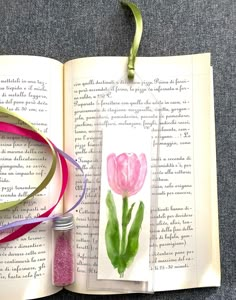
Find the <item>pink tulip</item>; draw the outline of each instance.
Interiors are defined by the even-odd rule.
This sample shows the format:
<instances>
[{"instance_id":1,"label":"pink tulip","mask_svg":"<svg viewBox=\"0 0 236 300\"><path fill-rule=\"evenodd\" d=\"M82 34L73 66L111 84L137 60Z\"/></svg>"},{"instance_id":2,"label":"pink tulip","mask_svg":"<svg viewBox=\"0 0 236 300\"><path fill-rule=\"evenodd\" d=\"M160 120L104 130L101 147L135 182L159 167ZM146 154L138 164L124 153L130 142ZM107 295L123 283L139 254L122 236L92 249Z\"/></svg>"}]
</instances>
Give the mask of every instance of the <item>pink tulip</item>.
<instances>
[{"instance_id":1,"label":"pink tulip","mask_svg":"<svg viewBox=\"0 0 236 300\"><path fill-rule=\"evenodd\" d=\"M142 153L139 157L133 153L123 153L116 157L117 156L113 153L107 157L107 167L108 181L110 186L112 190L118 194L122 195L123 198L128 197L134 195L141 190L144 183L147 171L147 163L145 154Z\"/></svg>"}]
</instances>

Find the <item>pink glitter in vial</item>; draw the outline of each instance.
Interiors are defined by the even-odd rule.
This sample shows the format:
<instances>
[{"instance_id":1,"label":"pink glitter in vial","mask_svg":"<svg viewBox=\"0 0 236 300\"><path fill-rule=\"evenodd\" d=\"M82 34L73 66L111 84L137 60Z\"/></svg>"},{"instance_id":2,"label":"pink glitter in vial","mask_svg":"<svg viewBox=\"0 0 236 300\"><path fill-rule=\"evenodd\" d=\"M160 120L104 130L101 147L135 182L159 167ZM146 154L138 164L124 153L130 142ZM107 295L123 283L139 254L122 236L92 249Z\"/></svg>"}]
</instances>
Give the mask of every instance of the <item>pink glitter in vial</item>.
<instances>
[{"instance_id":1,"label":"pink glitter in vial","mask_svg":"<svg viewBox=\"0 0 236 300\"><path fill-rule=\"evenodd\" d=\"M74 283L74 262L73 239L73 227L66 230L60 224L59 229L56 223L54 226L54 248L53 271L53 284L56 286L65 286Z\"/></svg>"}]
</instances>

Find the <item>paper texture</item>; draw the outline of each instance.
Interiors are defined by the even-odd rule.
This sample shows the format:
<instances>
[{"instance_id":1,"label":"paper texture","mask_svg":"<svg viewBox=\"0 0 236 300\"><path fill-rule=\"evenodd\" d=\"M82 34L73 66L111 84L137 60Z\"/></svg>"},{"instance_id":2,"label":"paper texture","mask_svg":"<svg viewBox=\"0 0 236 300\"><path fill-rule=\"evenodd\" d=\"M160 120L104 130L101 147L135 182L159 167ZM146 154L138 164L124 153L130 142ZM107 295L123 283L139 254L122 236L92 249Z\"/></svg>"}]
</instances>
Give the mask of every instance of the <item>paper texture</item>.
<instances>
[{"instance_id":1,"label":"paper texture","mask_svg":"<svg viewBox=\"0 0 236 300\"><path fill-rule=\"evenodd\" d=\"M98 264L99 217L101 183L102 141L102 133L105 128L114 127L124 127L136 130L143 129L151 131L151 173L149 279L148 288L143 282L121 281L115 292L156 291L208 286L218 286L220 282L219 240L217 210L214 123L214 111L212 88L212 74L209 54L173 57L153 58L137 58L135 80L128 83L126 71L127 59L119 57L106 57L79 59L64 64L64 84L63 82L63 65L53 60L33 57L0 57L1 100L0 104L19 113L40 129L60 147L64 141L65 150L80 163L87 177L88 184L85 198L82 203L74 212L76 227L76 283L67 288L75 292L96 294L103 293L112 293L110 280L97 280ZM1 260L4 264L1 271L2 296L9 299L15 299L15 292L11 288L13 281L19 299L40 297L57 291L51 284L51 239L49 225L42 224L27 235L16 241L1 246ZM7 212L0 212L0 222L4 223L31 216L43 211L52 204L58 193L58 177L44 193L27 204ZM82 175L70 165L70 179L64 202L64 209L69 208L80 195L82 188ZM27 186L29 178L19 179L19 174L13 173L3 162L0 178L8 178L9 196L11 192L10 187ZM12 157L9 152L7 156L3 151L20 151L19 144L15 149L1 137L1 157ZM36 268L28 271L38 278L27 277L26 267ZM29 261L23 261L20 257L26 258L28 252ZM46 151L43 156L49 161ZM18 158L20 153L14 153Z\"/></svg>"},{"instance_id":2,"label":"paper texture","mask_svg":"<svg viewBox=\"0 0 236 300\"><path fill-rule=\"evenodd\" d=\"M65 115L66 149L70 154L78 157L85 167L89 182L86 200L76 213L78 224L77 240L78 246L77 269L79 281L70 288L74 291L91 292L91 289L104 290L109 289L109 282L97 283L98 220L89 221L91 215L96 215L99 206L101 165L101 129L111 126L152 129L152 176L150 262L150 278L153 278L153 290L166 290L204 286L212 284L210 277L219 278L219 269L205 277L209 267L213 264L212 247L213 228L210 203L212 178L210 148L214 147L214 141L210 139L211 131L210 111L212 110L210 85L211 79L210 54L180 57L150 58L137 58L135 81L130 83L126 80L126 58L97 58L73 60L65 65L65 77L66 111ZM69 190L68 195L76 194L75 186L80 184L77 175ZM91 237L93 242L89 244L90 239L85 237ZM215 259L219 261L216 251ZM125 97L131 93L133 97ZM215 279L214 284L220 284Z\"/></svg>"},{"instance_id":3,"label":"paper texture","mask_svg":"<svg viewBox=\"0 0 236 300\"><path fill-rule=\"evenodd\" d=\"M137 281L148 281L149 277L149 255L150 233L150 189L151 185L150 181L151 167L151 139L150 132L143 130L130 130L123 128L111 128L103 130L102 162L101 181L99 235L98 266L98 279L128 280ZM109 197L114 198L114 210L110 209L108 214L108 206L110 208ZM134 205L132 211L130 221L127 220L132 205ZM115 213L117 216L118 229L114 223ZM143 216L140 224L137 213ZM124 201L127 201L127 208L124 207ZM124 266L127 263L129 263L128 267ZM122 244L122 237L125 243ZM109 253L110 246L112 248ZM129 222L126 227L126 222ZM116 234L113 233L116 229ZM116 255L120 256L117 259ZM136 255L133 254L137 251Z\"/></svg>"}]
</instances>

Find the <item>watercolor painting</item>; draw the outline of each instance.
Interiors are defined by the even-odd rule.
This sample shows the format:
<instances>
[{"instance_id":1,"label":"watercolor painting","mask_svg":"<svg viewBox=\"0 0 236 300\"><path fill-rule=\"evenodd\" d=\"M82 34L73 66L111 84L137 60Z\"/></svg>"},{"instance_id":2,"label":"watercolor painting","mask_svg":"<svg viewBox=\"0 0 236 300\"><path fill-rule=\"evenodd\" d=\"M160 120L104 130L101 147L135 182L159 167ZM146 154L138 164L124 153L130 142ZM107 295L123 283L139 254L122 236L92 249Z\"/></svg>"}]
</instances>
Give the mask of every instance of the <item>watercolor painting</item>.
<instances>
[{"instance_id":1,"label":"watercolor painting","mask_svg":"<svg viewBox=\"0 0 236 300\"><path fill-rule=\"evenodd\" d=\"M143 129L129 129L128 128L108 128L103 131L102 164L101 167L101 184L99 218L99 234L98 257L98 266L97 279L101 280L132 281L149 281L149 255L150 233L150 217L151 187L150 173L151 151L151 133Z\"/></svg>"},{"instance_id":2,"label":"watercolor painting","mask_svg":"<svg viewBox=\"0 0 236 300\"><path fill-rule=\"evenodd\" d=\"M109 211L108 220L105 233L105 238L107 253L112 265L118 272L121 278L123 278L126 268L131 265L137 253L139 246L139 236L144 214L144 204L141 200L135 216L133 218L132 213L135 203L134 201L130 206L129 203L129 198L133 195L137 194L141 189L145 180L147 172L147 162L145 154L143 152L139 157L134 153L123 153L117 156L113 153L107 157L107 174L110 187L112 191L109 190L106 199L107 207ZM117 217L116 206L113 195L112 192L113 191L121 196L122 206L122 216L121 225L122 231L120 235L119 222ZM127 227L131 221L132 223L128 233L127 231Z\"/></svg>"}]
</instances>

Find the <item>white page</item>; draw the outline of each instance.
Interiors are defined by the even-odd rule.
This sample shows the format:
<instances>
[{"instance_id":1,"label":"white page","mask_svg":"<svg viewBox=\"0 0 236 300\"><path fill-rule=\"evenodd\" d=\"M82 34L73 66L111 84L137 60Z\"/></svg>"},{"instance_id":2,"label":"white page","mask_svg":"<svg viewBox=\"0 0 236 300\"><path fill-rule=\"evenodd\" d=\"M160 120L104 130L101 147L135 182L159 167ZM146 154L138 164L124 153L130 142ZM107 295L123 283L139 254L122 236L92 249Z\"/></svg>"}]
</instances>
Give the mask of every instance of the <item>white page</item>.
<instances>
[{"instance_id":1,"label":"white page","mask_svg":"<svg viewBox=\"0 0 236 300\"><path fill-rule=\"evenodd\" d=\"M0 56L0 105L13 111L25 118L48 136L58 147L62 147L63 134L62 129L63 115L63 95L62 91L63 65L59 62L48 58L24 56ZM5 299L29 299L43 297L59 290L51 285L51 224L47 223L39 226L17 240L0 245L0 276L1 297ZM0 186L6 188L1 193L0 200L16 200L21 199L32 191L45 177L51 162L51 156L46 147L39 146L35 141L0 133L1 171L0 180L7 180ZM59 192L58 187L60 178L59 171L51 184L34 198L8 210L0 211L0 223L4 224L22 219L35 217L49 209L56 202ZM58 205L57 212L62 211L62 205ZM11 119L15 123L19 124L15 119ZM6 120L3 116L0 120ZM5 236L2 232L1 237Z\"/></svg>"},{"instance_id":2,"label":"white page","mask_svg":"<svg viewBox=\"0 0 236 300\"><path fill-rule=\"evenodd\" d=\"M181 57L151 58L138 58L136 65L136 76L133 82L127 84L126 73L126 58L101 58L81 59L69 62L65 67L65 75L66 111L65 115L66 151L80 161L88 178L88 188L86 198L75 214L77 222L77 283L70 288L74 291L89 292L86 281L88 272L92 285L96 288L98 225L99 191L100 187L101 129L110 125L127 126L134 128L143 127L152 130L153 139L152 150L152 196L150 258L150 278L154 277L153 290L162 290L187 288L216 284L210 278L214 277L219 278L219 269L206 278L204 276L213 263L212 256L211 188L210 121L211 98L210 91L210 56L206 54ZM68 203L79 194L76 188L81 180L76 174L68 192ZM103 282L97 286L99 291L109 289L109 283ZM214 258L219 261L217 254ZM130 292L134 287L130 286Z\"/></svg>"}]
</instances>

